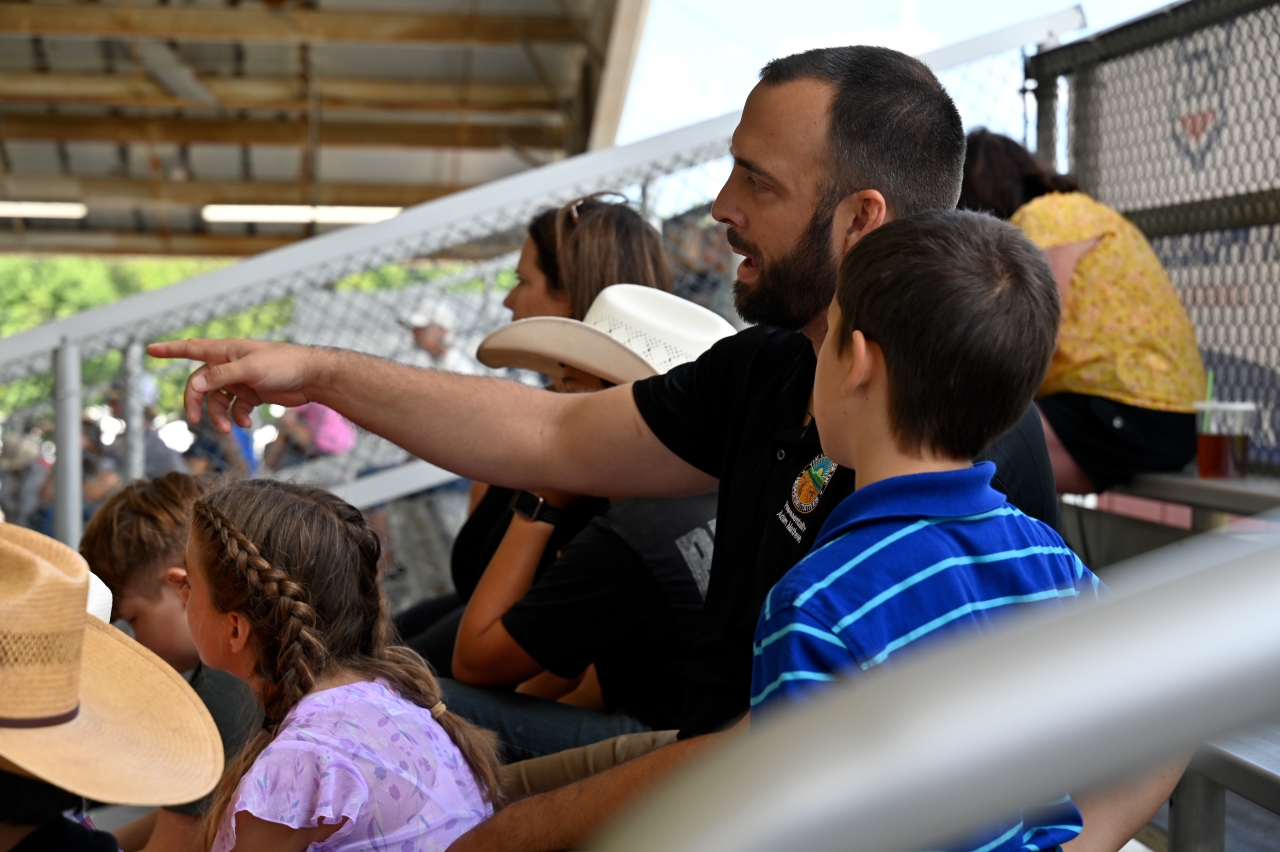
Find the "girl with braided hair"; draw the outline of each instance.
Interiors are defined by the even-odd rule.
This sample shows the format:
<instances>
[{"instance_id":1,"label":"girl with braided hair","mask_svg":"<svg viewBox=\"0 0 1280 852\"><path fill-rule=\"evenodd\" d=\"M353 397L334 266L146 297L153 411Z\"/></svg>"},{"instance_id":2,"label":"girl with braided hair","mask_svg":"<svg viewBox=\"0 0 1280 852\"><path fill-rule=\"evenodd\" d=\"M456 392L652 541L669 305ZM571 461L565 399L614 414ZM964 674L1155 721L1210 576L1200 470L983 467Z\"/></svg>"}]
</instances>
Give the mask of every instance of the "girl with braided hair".
<instances>
[{"instance_id":1,"label":"girl with braided hair","mask_svg":"<svg viewBox=\"0 0 1280 852\"><path fill-rule=\"evenodd\" d=\"M205 820L205 847L214 850L304 850L317 843L325 850L377 849L440 850L491 814L498 792L495 738L446 710L436 678L416 652L390 643L386 603L379 586L380 543L358 510L323 489L270 480L251 480L228 484L196 502L187 550L188 586L183 590L193 637L203 662L239 677L253 688L266 708L263 728L228 766Z\"/></svg>"}]
</instances>

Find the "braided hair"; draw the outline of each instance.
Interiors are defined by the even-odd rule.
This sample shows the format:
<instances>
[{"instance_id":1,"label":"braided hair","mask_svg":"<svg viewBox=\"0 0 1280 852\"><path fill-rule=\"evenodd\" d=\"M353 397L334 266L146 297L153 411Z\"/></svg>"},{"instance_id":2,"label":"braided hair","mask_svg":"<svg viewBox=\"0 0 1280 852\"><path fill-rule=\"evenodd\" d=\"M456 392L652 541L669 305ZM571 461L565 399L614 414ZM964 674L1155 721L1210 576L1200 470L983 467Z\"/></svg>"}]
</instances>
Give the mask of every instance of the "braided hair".
<instances>
[{"instance_id":1,"label":"braided hair","mask_svg":"<svg viewBox=\"0 0 1280 852\"><path fill-rule=\"evenodd\" d=\"M264 728L227 767L204 821L205 848L209 848L240 780L277 733L288 713L330 672L344 670L387 683L404 698L428 709L441 701L440 685L424 660L411 649L393 644L387 605L380 586L381 542L357 509L324 489L273 480L260 479L228 483L194 504L191 536L203 563L188 570L203 570L213 605L219 612L238 612L248 621L258 658L256 671L265 712ZM499 795L495 736L446 711L437 719L466 759L486 800L497 803Z\"/></svg>"}]
</instances>

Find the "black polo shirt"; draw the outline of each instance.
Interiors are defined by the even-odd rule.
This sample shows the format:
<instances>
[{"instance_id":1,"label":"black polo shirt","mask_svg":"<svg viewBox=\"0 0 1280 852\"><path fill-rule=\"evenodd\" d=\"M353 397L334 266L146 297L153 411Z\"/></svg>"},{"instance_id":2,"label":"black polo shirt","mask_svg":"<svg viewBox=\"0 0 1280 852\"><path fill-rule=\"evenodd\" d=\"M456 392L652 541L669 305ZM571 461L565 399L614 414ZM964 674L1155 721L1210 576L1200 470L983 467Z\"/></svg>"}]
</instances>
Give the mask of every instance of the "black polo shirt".
<instances>
[{"instance_id":1,"label":"black polo shirt","mask_svg":"<svg viewBox=\"0 0 1280 852\"><path fill-rule=\"evenodd\" d=\"M710 582L697 636L690 652L681 738L719 730L748 711L753 637L760 608L769 589L808 551L828 513L854 488L854 471L838 467L823 484L823 469L813 463L823 455L815 424L804 425L817 361L810 341L801 333L756 326L719 342L696 361L633 385L638 410L658 438L676 455L719 480L717 526ZM1058 527L1058 507L1051 468L1038 417L1032 407L1017 427L982 456L998 465L994 482L1022 512Z\"/></svg>"}]
</instances>

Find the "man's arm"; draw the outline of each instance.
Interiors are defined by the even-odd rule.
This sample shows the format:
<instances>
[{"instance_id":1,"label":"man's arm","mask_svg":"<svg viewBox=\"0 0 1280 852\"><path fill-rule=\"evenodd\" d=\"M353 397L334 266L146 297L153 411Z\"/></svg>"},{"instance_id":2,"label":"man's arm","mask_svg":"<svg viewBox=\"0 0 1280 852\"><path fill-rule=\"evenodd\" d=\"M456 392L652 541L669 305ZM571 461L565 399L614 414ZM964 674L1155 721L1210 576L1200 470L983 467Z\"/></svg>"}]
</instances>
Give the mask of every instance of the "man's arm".
<instances>
[{"instance_id":1,"label":"man's arm","mask_svg":"<svg viewBox=\"0 0 1280 852\"><path fill-rule=\"evenodd\" d=\"M705 735L673 743L598 774L558 789L519 800L460 837L450 846L448 852L546 852L582 848L583 844L639 797L672 772L716 745L735 735L737 727L731 731Z\"/></svg>"},{"instance_id":2,"label":"man's arm","mask_svg":"<svg viewBox=\"0 0 1280 852\"><path fill-rule=\"evenodd\" d=\"M704 493L714 487L715 480L673 454L651 431L636 407L630 384L591 394L554 394L507 381L415 368L352 352L249 340L191 340L152 344L147 351L155 357L184 358L205 362L189 379L185 397L187 416L198 423L206 399L211 420L223 433L230 431L230 417L247 429L252 408L265 402L295 407L311 400L331 407L356 424L387 439L429 462L470 479L513 488L553 488L581 494L620 496L675 496Z\"/></svg>"}]
</instances>

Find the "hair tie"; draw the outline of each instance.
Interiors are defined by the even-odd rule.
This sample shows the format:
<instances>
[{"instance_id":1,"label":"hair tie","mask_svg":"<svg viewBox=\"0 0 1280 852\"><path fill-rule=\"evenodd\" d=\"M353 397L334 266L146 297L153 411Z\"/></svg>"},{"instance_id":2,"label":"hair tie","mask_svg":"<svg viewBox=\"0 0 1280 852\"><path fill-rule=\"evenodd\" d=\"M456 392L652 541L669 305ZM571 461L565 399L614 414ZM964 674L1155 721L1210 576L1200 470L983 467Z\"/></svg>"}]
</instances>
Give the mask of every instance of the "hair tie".
<instances>
[{"instance_id":1,"label":"hair tie","mask_svg":"<svg viewBox=\"0 0 1280 852\"><path fill-rule=\"evenodd\" d=\"M439 720L443 716L447 708L443 701L438 702L430 708L430 713L433 719Z\"/></svg>"},{"instance_id":2,"label":"hair tie","mask_svg":"<svg viewBox=\"0 0 1280 852\"><path fill-rule=\"evenodd\" d=\"M263 716L262 730L269 732L279 724L278 720Z\"/></svg>"}]
</instances>

